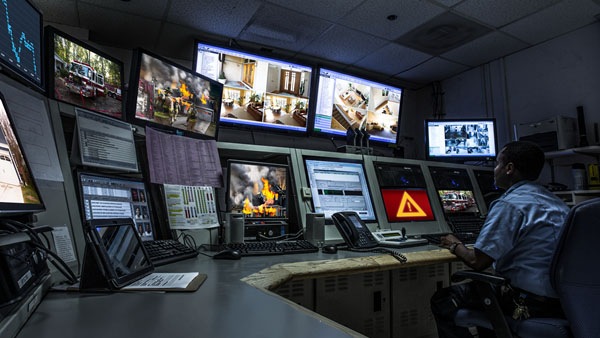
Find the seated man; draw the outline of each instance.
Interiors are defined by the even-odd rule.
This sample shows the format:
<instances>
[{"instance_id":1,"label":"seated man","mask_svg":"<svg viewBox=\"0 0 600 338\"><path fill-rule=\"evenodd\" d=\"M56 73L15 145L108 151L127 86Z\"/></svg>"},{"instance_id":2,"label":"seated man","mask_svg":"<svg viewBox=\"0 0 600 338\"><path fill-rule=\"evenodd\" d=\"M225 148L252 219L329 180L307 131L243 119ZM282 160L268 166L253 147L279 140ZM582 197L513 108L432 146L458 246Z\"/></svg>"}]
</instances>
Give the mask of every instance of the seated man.
<instances>
[{"instance_id":1,"label":"seated man","mask_svg":"<svg viewBox=\"0 0 600 338\"><path fill-rule=\"evenodd\" d=\"M542 186L534 182L538 177L544 165L544 152L535 144L523 141L516 141L506 144L497 157L497 164L494 170L495 185L507 191L491 204L489 213L473 248L467 248L454 236L448 235L441 238L440 246L448 249L470 267L478 271L484 270L493 265L496 274L510 279L510 290L497 290L497 296L505 313L523 319L528 316L537 317L564 317L558 297L550 284L549 269L560 231L569 210L565 203ZM482 309L472 283L463 283L439 290L431 298L431 308L436 321L439 337L472 337L468 329L455 326L453 319L459 308ZM527 311L515 311L518 304L521 310L525 307Z\"/></svg>"}]
</instances>

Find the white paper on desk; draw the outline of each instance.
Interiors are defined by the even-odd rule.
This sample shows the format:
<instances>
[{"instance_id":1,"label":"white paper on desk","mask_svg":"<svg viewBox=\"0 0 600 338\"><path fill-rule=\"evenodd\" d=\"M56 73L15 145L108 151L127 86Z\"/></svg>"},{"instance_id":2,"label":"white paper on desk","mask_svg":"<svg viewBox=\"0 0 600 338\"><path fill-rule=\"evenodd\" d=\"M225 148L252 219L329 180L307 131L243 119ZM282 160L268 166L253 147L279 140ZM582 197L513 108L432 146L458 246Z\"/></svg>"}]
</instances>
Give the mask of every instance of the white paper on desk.
<instances>
[{"instance_id":1,"label":"white paper on desk","mask_svg":"<svg viewBox=\"0 0 600 338\"><path fill-rule=\"evenodd\" d=\"M164 288L175 289L179 288L184 289L191 283L193 279L200 274L197 272L191 272L187 273L153 273L123 288L122 290L133 289L139 290L142 289L151 289Z\"/></svg>"}]
</instances>

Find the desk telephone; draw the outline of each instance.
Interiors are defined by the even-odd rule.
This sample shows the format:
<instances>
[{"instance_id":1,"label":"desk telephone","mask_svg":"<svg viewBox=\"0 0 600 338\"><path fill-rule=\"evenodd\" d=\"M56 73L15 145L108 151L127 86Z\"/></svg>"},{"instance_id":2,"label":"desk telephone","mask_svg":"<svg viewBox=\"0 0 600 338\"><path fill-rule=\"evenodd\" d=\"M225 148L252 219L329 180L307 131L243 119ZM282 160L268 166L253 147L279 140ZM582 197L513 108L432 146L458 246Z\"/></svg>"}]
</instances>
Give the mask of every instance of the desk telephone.
<instances>
[{"instance_id":1,"label":"desk telephone","mask_svg":"<svg viewBox=\"0 0 600 338\"><path fill-rule=\"evenodd\" d=\"M336 227L346 243L350 251L361 251L385 253L390 254L400 262L404 264L407 260L407 258L399 252L385 248L380 247L378 242L366 225L360 218L356 212L345 211L332 214L332 219Z\"/></svg>"},{"instance_id":2,"label":"desk telephone","mask_svg":"<svg viewBox=\"0 0 600 338\"><path fill-rule=\"evenodd\" d=\"M356 249L354 248L364 249L373 248L380 245L366 225L360 218L356 212L351 212L347 211L345 212L339 212L332 214L332 219L337 229L350 249Z\"/></svg>"}]
</instances>

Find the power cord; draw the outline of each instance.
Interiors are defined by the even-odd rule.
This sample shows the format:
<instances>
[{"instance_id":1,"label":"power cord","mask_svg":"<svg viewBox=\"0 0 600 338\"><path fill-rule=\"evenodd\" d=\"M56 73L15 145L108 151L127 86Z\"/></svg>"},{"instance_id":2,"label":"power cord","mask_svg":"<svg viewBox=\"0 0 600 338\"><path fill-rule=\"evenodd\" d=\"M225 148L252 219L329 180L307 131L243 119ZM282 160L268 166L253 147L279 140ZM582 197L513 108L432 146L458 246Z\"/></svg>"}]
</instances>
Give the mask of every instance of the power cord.
<instances>
[{"instance_id":1,"label":"power cord","mask_svg":"<svg viewBox=\"0 0 600 338\"><path fill-rule=\"evenodd\" d=\"M27 234L31 240L31 244L36 248L44 253L43 257L51 263L67 280L70 284L74 284L78 282L78 279L76 275L64 261L63 259L50 249L51 245L49 240L44 234L45 246L38 234L33 226L13 220L3 220L1 224L8 229L2 232L9 233L16 233L23 232Z\"/></svg>"}]
</instances>

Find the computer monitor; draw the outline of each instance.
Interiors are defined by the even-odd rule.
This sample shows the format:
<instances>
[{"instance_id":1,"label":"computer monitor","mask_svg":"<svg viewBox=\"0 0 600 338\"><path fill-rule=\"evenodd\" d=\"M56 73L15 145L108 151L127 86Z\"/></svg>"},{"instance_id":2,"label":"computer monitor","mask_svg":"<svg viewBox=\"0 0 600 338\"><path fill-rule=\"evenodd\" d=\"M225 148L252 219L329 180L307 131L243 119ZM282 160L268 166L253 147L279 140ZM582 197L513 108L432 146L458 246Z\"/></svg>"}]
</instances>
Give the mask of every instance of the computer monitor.
<instances>
[{"instance_id":1,"label":"computer monitor","mask_svg":"<svg viewBox=\"0 0 600 338\"><path fill-rule=\"evenodd\" d=\"M401 111L403 89L365 79L355 76L321 68L318 74L318 81L317 98L314 131L321 134L345 136L348 129L365 128L370 135L370 141L386 144L396 144Z\"/></svg>"},{"instance_id":2,"label":"computer monitor","mask_svg":"<svg viewBox=\"0 0 600 338\"><path fill-rule=\"evenodd\" d=\"M227 163L227 188L226 209L228 213L242 213L246 222L253 221L289 221L288 203L290 194L289 170L288 165L271 163L236 160L230 159Z\"/></svg>"},{"instance_id":3,"label":"computer monitor","mask_svg":"<svg viewBox=\"0 0 600 338\"><path fill-rule=\"evenodd\" d=\"M50 98L84 108L116 118L122 119L124 110L123 87L124 66L121 61L92 47L53 27L47 26L45 31L46 37L47 59L48 85L48 91Z\"/></svg>"},{"instance_id":4,"label":"computer monitor","mask_svg":"<svg viewBox=\"0 0 600 338\"><path fill-rule=\"evenodd\" d=\"M429 170L442 206L444 213L448 218L454 215L481 215L480 208L474 195L474 188L467 171L465 168L438 167L430 166Z\"/></svg>"},{"instance_id":5,"label":"computer monitor","mask_svg":"<svg viewBox=\"0 0 600 338\"><path fill-rule=\"evenodd\" d=\"M142 126L149 126L198 138L213 139L217 138L217 130L219 119L223 89L223 85L218 82L142 49L137 49L134 54L129 86L128 119L130 123Z\"/></svg>"},{"instance_id":6,"label":"computer monitor","mask_svg":"<svg viewBox=\"0 0 600 338\"><path fill-rule=\"evenodd\" d=\"M136 179L89 172L77 172L77 183L79 190L79 197L82 215L84 221L94 219L127 218L132 218L136 224L136 228L143 240L151 240L155 239L155 229L153 226L151 205L148 192L143 181Z\"/></svg>"},{"instance_id":7,"label":"computer monitor","mask_svg":"<svg viewBox=\"0 0 600 338\"><path fill-rule=\"evenodd\" d=\"M306 133L310 114L309 105L310 101L312 68L307 66L282 60L273 59L241 51L197 42L196 44L194 69L199 73L224 83L224 87L220 121L225 125L286 132Z\"/></svg>"},{"instance_id":8,"label":"computer monitor","mask_svg":"<svg viewBox=\"0 0 600 338\"><path fill-rule=\"evenodd\" d=\"M15 215L30 214L43 211L45 210L39 191L36 186L34 178L17 134L16 128L8 110L8 107L2 94L0 92L0 193L0 218L9 217Z\"/></svg>"},{"instance_id":9,"label":"computer monitor","mask_svg":"<svg viewBox=\"0 0 600 338\"><path fill-rule=\"evenodd\" d=\"M382 197L388 222L392 223L397 222L407 222L434 221L435 217L428 194L426 181L421 166L416 164L403 164L397 163L375 162L374 166Z\"/></svg>"},{"instance_id":10,"label":"computer monitor","mask_svg":"<svg viewBox=\"0 0 600 338\"><path fill-rule=\"evenodd\" d=\"M42 92L45 90L43 80L43 56L42 41L43 19L41 12L28 0L4 0L0 5L0 28L0 63L2 71L7 71L8 75L15 75L20 80L29 85L33 85L33 88Z\"/></svg>"},{"instance_id":11,"label":"computer monitor","mask_svg":"<svg viewBox=\"0 0 600 338\"><path fill-rule=\"evenodd\" d=\"M495 119L491 118L473 119L431 120L425 120L425 138L427 151L426 156L428 160L436 160L453 162L482 161L491 161L495 160L497 153L497 136Z\"/></svg>"},{"instance_id":12,"label":"computer monitor","mask_svg":"<svg viewBox=\"0 0 600 338\"><path fill-rule=\"evenodd\" d=\"M331 222L331 214L343 211L355 211L364 222L373 222L377 221L363 163L360 161L349 160L305 157L304 161L308 182L310 189L315 213L324 213L327 224Z\"/></svg>"},{"instance_id":13,"label":"computer monitor","mask_svg":"<svg viewBox=\"0 0 600 338\"><path fill-rule=\"evenodd\" d=\"M505 190L500 188L496 186L495 181L494 174L493 170L472 170L482 195L488 211L491 203L503 194Z\"/></svg>"}]
</instances>

